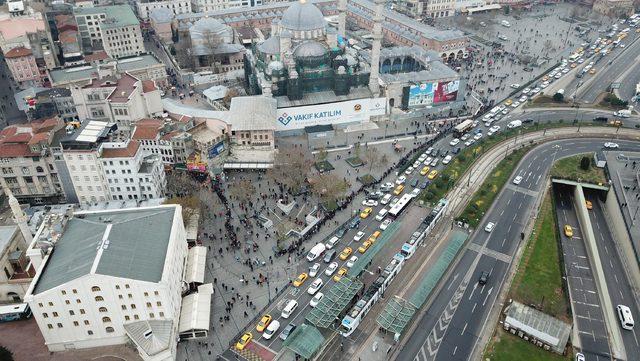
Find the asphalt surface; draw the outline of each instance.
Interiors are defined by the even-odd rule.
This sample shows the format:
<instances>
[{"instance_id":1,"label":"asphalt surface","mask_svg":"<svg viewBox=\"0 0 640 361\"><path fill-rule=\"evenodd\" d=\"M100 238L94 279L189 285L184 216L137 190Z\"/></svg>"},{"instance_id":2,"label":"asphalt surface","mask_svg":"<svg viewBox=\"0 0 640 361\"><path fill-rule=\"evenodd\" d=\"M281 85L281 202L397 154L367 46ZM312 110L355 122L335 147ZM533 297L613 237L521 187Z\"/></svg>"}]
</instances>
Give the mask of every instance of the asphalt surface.
<instances>
[{"instance_id":1,"label":"asphalt surface","mask_svg":"<svg viewBox=\"0 0 640 361\"><path fill-rule=\"evenodd\" d=\"M604 204L600 202L598 197L599 193L595 191L585 190L585 198L593 203L593 209L589 213L591 222L603 268L605 270L604 274L609 290L609 296L614 306L620 304L628 306L635 317L640 317L637 300L634 300L630 284L619 257L613 237L606 220L603 211ZM636 330L630 331L620 328L620 329L628 361L640 355L640 347L639 336ZM619 323L615 324L619 327Z\"/></svg>"},{"instance_id":2,"label":"asphalt surface","mask_svg":"<svg viewBox=\"0 0 640 361\"><path fill-rule=\"evenodd\" d=\"M573 187L557 185L555 189L555 203L557 214L557 224L561 239L565 269L574 319L577 324L578 334L582 353L590 360L611 360L611 352L608 340L606 322L604 318L603 311L593 273L590 264L583 235L584 233L579 224L574 206ZM573 228L573 236L569 238L565 234L563 228L566 224Z\"/></svg>"},{"instance_id":3,"label":"asphalt surface","mask_svg":"<svg viewBox=\"0 0 640 361\"><path fill-rule=\"evenodd\" d=\"M462 257L444 282L444 287L434 300L399 354L398 360L467 360L472 353L483 330L488 314L500 292L510 264L521 241L520 234L524 229L525 224L532 215L537 196L542 189L550 166L555 159L575 154L601 149L602 141L595 139L554 141L540 145L525 156L513 176L520 175L524 178L518 186L510 182L500 193L478 229L472 236L470 243L463 251ZM491 273L486 285L479 286L477 280L483 270ZM640 144L620 141L620 146L630 149L640 149ZM496 226L490 234L483 229L487 222L495 222Z\"/></svg>"}]
</instances>

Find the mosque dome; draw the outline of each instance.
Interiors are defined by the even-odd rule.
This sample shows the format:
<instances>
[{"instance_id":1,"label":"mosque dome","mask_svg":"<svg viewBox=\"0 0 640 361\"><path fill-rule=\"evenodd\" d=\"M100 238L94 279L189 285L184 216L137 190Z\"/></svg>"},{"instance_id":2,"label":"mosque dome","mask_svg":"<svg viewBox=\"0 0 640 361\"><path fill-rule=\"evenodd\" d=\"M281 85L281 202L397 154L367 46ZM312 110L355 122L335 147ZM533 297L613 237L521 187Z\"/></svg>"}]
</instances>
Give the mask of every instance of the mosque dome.
<instances>
[{"instance_id":1,"label":"mosque dome","mask_svg":"<svg viewBox=\"0 0 640 361\"><path fill-rule=\"evenodd\" d=\"M306 41L295 48L293 53L294 57L298 58L321 57L326 55L328 51L326 47L320 43L316 41Z\"/></svg>"},{"instance_id":2,"label":"mosque dome","mask_svg":"<svg viewBox=\"0 0 640 361\"><path fill-rule=\"evenodd\" d=\"M280 53L280 41L279 37L275 36L269 38L263 42L257 45L257 50L265 54L269 54L271 55Z\"/></svg>"},{"instance_id":3,"label":"mosque dome","mask_svg":"<svg viewBox=\"0 0 640 361\"><path fill-rule=\"evenodd\" d=\"M322 13L318 8L307 0L301 0L294 3L285 10L281 19L280 24L283 28L295 31L307 31L326 28L326 22Z\"/></svg>"}]
</instances>

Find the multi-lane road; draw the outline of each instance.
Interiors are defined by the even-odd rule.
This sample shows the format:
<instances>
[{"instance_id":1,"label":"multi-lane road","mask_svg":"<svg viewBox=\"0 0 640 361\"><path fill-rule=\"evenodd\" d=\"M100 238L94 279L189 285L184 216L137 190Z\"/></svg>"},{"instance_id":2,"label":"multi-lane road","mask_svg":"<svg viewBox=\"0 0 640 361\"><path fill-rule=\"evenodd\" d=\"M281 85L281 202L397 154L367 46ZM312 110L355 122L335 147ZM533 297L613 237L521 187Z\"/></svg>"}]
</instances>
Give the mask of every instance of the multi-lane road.
<instances>
[{"instance_id":1,"label":"multi-lane road","mask_svg":"<svg viewBox=\"0 0 640 361\"><path fill-rule=\"evenodd\" d=\"M597 139L579 139L548 142L537 147L526 155L514 174L523 176L522 182L518 185L511 183L505 186L484 218L483 222L473 235L469 244L464 250L459 262L453 268L444 282L444 287L434 298L429 308L415 329L414 333L408 337L398 356L398 360L467 360L477 346L480 338L485 330L488 315L499 294L516 251L521 241L521 235L541 195L549 168L555 159L579 153L595 151L602 148L602 141ZM482 286L478 285L477 281L482 270L491 273L488 282ZM621 146L627 149L640 150L640 144L620 141ZM492 232L486 232L483 228L487 222L497 223Z\"/></svg>"}]
</instances>

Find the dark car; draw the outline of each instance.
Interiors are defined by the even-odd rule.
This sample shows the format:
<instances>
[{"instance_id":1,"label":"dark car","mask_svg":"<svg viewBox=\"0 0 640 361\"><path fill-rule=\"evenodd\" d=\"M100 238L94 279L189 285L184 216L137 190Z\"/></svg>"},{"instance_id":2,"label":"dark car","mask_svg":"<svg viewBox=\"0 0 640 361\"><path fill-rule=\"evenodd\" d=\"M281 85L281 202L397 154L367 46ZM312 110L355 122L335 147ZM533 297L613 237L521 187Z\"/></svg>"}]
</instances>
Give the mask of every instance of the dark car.
<instances>
[{"instance_id":1,"label":"dark car","mask_svg":"<svg viewBox=\"0 0 640 361\"><path fill-rule=\"evenodd\" d=\"M335 257L337 252L333 249L331 250L327 250L324 256L324 259L323 259L325 263L330 263Z\"/></svg>"},{"instance_id":2,"label":"dark car","mask_svg":"<svg viewBox=\"0 0 640 361\"><path fill-rule=\"evenodd\" d=\"M597 122L606 122L608 121L608 117L595 117L593 120Z\"/></svg>"},{"instance_id":3,"label":"dark car","mask_svg":"<svg viewBox=\"0 0 640 361\"><path fill-rule=\"evenodd\" d=\"M347 229L345 228L340 228L336 231L335 235L336 237L341 238L344 236L347 231Z\"/></svg>"},{"instance_id":4,"label":"dark car","mask_svg":"<svg viewBox=\"0 0 640 361\"><path fill-rule=\"evenodd\" d=\"M289 335L294 331L296 327L297 326L292 323L289 323L283 330L280 334L279 336L282 340L286 340Z\"/></svg>"},{"instance_id":5,"label":"dark car","mask_svg":"<svg viewBox=\"0 0 640 361\"><path fill-rule=\"evenodd\" d=\"M435 157L439 156L440 152L440 150L438 149L434 149L431 155L434 157Z\"/></svg>"},{"instance_id":6,"label":"dark car","mask_svg":"<svg viewBox=\"0 0 640 361\"><path fill-rule=\"evenodd\" d=\"M526 118L528 119L524 119L523 122L524 123L526 124L533 123L534 120L530 118Z\"/></svg>"},{"instance_id":7,"label":"dark car","mask_svg":"<svg viewBox=\"0 0 640 361\"><path fill-rule=\"evenodd\" d=\"M420 179L415 178L417 179L413 179L410 184L411 186L415 188L416 187L417 187L419 180Z\"/></svg>"},{"instance_id":8,"label":"dark car","mask_svg":"<svg viewBox=\"0 0 640 361\"><path fill-rule=\"evenodd\" d=\"M429 183L429 181L423 181L423 182L419 184L419 188L422 189L426 189L428 187Z\"/></svg>"},{"instance_id":9,"label":"dark car","mask_svg":"<svg viewBox=\"0 0 640 361\"><path fill-rule=\"evenodd\" d=\"M454 154L458 154L459 153L461 148L459 147L455 148L452 150L453 155Z\"/></svg>"},{"instance_id":10,"label":"dark car","mask_svg":"<svg viewBox=\"0 0 640 361\"><path fill-rule=\"evenodd\" d=\"M482 271L480 276L478 280L478 283L481 285L483 285L487 283L489 277L489 273L485 271Z\"/></svg>"},{"instance_id":11,"label":"dark car","mask_svg":"<svg viewBox=\"0 0 640 361\"><path fill-rule=\"evenodd\" d=\"M355 217L349 224L349 227L353 229L354 228L358 227L358 226L360 223L361 222L359 217Z\"/></svg>"}]
</instances>

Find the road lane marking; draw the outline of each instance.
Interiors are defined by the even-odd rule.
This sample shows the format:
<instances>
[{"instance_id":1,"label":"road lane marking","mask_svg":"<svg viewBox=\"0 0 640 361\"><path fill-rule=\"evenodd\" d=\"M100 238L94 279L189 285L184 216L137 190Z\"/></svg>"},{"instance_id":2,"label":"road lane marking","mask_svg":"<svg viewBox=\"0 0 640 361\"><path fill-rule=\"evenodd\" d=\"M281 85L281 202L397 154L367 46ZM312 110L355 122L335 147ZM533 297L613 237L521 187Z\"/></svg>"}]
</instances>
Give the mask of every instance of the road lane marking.
<instances>
[{"instance_id":1,"label":"road lane marking","mask_svg":"<svg viewBox=\"0 0 640 361\"><path fill-rule=\"evenodd\" d=\"M460 335L463 335L468 325L468 323L465 323L465 324Z\"/></svg>"}]
</instances>

